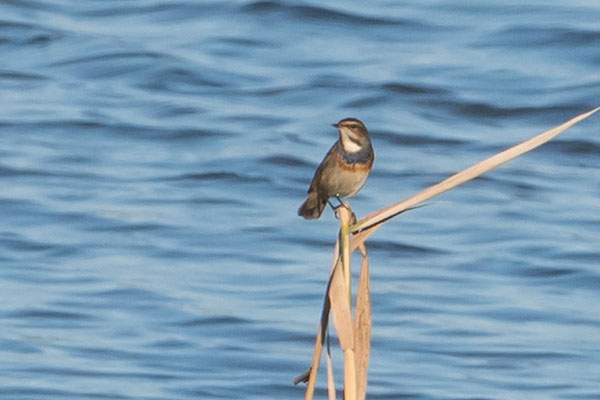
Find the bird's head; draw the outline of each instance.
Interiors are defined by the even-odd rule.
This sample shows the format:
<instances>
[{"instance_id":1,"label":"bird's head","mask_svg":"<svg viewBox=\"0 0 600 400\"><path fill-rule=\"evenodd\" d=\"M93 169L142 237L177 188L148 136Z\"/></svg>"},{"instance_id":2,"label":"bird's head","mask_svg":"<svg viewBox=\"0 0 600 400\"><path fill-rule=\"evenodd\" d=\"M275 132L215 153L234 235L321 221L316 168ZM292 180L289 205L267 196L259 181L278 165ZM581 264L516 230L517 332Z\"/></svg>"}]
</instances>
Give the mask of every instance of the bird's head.
<instances>
[{"instance_id":1,"label":"bird's head","mask_svg":"<svg viewBox=\"0 0 600 400\"><path fill-rule=\"evenodd\" d=\"M360 120L353 118L347 118L340 121L336 124L331 124L335 127L338 128L343 148L347 152L354 153L365 149L370 146L370 140L368 131L364 124Z\"/></svg>"}]
</instances>

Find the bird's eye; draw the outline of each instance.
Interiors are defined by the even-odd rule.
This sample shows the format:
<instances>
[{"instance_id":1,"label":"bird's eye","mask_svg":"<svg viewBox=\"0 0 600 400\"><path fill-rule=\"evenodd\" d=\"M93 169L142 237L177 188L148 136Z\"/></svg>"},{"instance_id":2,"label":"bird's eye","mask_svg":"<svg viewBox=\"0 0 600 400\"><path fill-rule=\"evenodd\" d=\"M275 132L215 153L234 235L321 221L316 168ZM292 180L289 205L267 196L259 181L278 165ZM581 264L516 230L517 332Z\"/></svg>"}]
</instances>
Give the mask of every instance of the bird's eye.
<instances>
[{"instance_id":1,"label":"bird's eye","mask_svg":"<svg viewBox=\"0 0 600 400\"><path fill-rule=\"evenodd\" d=\"M351 124L349 127L352 129L356 129L357 127L357 125L355 124Z\"/></svg>"}]
</instances>

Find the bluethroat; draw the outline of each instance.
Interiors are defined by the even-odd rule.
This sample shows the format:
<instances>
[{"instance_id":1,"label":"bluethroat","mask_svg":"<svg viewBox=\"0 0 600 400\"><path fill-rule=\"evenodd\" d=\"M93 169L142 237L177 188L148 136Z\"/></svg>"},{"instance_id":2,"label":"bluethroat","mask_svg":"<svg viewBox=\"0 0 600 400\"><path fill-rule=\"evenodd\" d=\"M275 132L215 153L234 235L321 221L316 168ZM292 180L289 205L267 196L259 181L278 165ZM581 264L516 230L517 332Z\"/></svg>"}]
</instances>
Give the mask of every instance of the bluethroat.
<instances>
[{"instance_id":1,"label":"bluethroat","mask_svg":"<svg viewBox=\"0 0 600 400\"><path fill-rule=\"evenodd\" d=\"M360 120L352 118L345 118L333 126L339 129L339 138L329 151L317 169L310 185L307 199L299 208L298 215L308 219L316 219L320 217L330 197L336 197L341 204L340 197L350 197L358 193L365 183L371 171L374 160L374 153L367 128Z\"/></svg>"}]
</instances>

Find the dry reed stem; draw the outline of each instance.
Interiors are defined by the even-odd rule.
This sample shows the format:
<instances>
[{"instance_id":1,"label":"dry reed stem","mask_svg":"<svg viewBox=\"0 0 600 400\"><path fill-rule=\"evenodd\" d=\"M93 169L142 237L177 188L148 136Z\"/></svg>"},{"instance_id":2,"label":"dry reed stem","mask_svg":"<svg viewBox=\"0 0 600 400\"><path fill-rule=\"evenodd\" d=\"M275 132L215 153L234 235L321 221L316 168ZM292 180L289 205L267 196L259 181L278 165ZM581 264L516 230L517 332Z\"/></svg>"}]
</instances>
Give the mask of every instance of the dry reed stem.
<instances>
[{"instance_id":1,"label":"dry reed stem","mask_svg":"<svg viewBox=\"0 0 600 400\"><path fill-rule=\"evenodd\" d=\"M335 211L340 220L340 228L339 239L341 246L341 265L337 265L334 274L330 291L330 300L332 307L334 324L338 333L341 348L344 352L344 400L356 400L356 369L354 353L354 337L351 308L352 304L351 289L351 264L349 228L352 214L348 205L344 204Z\"/></svg>"},{"instance_id":2,"label":"dry reed stem","mask_svg":"<svg viewBox=\"0 0 600 400\"><path fill-rule=\"evenodd\" d=\"M327 339L327 356L326 360L327 364L327 376L328 398L330 400L336 400L336 393L334 376L333 369L329 337Z\"/></svg>"},{"instance_id":3,"label":"dry reed stem","mask_svg":"<svg viewBox=\"0 0 600 400\"><path fill-rule=\"evenodd\" d=\"M351 226L351 231L356 234L352 237L351 251L363 243L382 223L404 211L481 175L545 143L564 131L598 111L600 106L587 112L574 117L566 122L484 160L450 177L439 183L429 187L407 199L370 214Z\"/></svg>"},{"instance_id":4,"label":"dry reed stem","mask_svg":"<svg viewBox=\"0 0 600 400\"><path fill-rule=\"evenodd\" d=\"M336 214L340 220L340 234L341 256L345 281L347 290L349 306L351 309L352 301L351 270L350 239L350 223L352 214L347 202L336 209Z\"/></svg>"},{"instance_id":5,"label":"dry reed stem","mask_svg":"<svg viewBox=\"0 0 600 400\"><path fill-rule=\"evenodd\" d=\"M369 261L364 244L359 247L362 255L362 262L355 310L354 325L355 362L356 368L357 399L361 400L366 399L367 377L371 338L371 321L372 319L370 293L370 282Z\"/></svg>"},{"instance_id":6,"label":"dry reed stem","mask_svg":"<svg viewBox=\"0 0 600 400\"><path fill-rule=\"evenodd\" d=\"M350 348L344 351L344 400L356 400L356 375L355 360L354 349Z\"/></svg>"}]
</instances>

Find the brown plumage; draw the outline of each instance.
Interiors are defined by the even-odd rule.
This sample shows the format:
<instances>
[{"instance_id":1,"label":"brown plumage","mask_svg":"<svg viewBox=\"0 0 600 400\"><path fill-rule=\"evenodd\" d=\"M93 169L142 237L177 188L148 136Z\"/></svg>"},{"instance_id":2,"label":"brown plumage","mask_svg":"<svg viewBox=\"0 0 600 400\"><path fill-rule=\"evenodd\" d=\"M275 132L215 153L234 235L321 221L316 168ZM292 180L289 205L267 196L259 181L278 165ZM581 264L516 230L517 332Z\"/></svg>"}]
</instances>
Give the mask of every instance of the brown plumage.
<instances>
[{"instance_id":1,"label":"brown plumage","mask_svg":"<svg viewBox=\"0 0 600 400\"><path fill-rule=\"evenodd\" d=\"M370 173L374 160L374 154L367 129L363 123L357 119L347 118L334 125L339 131L339 139L331 148L317 169L315 173L308 191L308 197L298 210L298 214L306 219L316 219L320 217L330 197L336 196L343 197L350 197L358 193L365 183Z\"/></svg>"}]
</instances>

